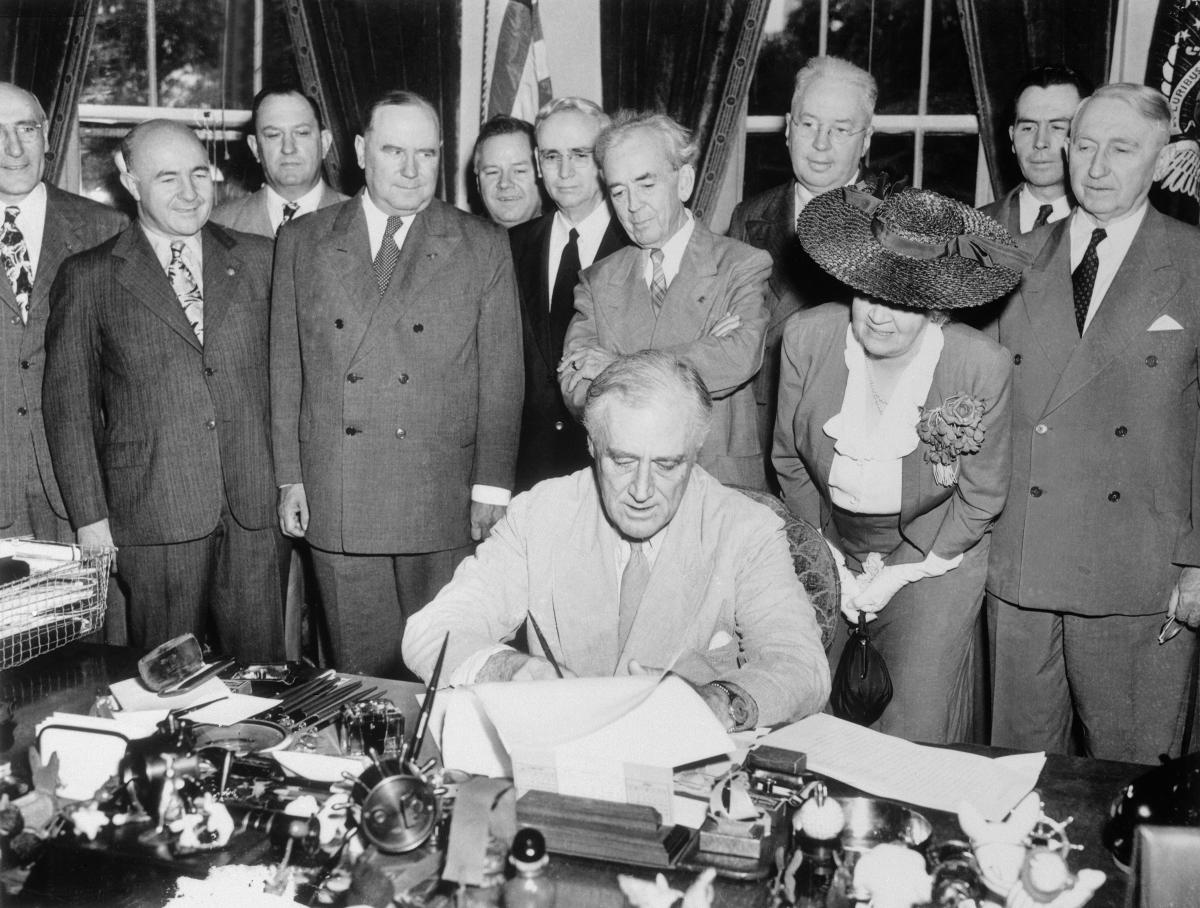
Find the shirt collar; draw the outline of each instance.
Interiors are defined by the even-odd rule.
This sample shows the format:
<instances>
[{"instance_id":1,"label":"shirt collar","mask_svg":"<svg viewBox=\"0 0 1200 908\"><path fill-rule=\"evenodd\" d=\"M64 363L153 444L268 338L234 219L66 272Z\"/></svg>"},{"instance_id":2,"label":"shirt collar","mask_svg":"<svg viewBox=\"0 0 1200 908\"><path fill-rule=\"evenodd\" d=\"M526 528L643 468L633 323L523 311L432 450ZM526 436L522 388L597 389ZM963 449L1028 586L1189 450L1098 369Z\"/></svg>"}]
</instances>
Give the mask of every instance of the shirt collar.
<instances>
[{"instance_id":1,"label":"shirt collar","mask_svg":"<svg viewBox=\"0 0 1200 908\"><path fill-rule=\"evenodd\" d=\"M1020 216L1020 221L1024 230L1024 224L1028 222L1031 227L1042 205L1050 203L1052 210L1049 222L1057 221L1067 216L1071 211L1070 201L1065 193L1049 203L1044 202L1034 197L1027 183L1022 183L1018 193L1018 201Z\"/></svg>"},{"instance_id":2,"label":"shirt collar","mask_svg":"<svg viewBox=\"0 0 1200 908\"><path fill-rule=\"evenodd\" d=\"M18 216L19 223L28 219L32 222L40 223L44 221L47 206L48 196L45 184L40 181L27 195L24 199L17 203L7 203L0 205L0 219L2 219L4 208L16 206L21 210Z\"/></svg>"},{"instance_id":3,"label":"shirt collar","mask_svg":"<svg viewBox=\"0 0 1200 908\"><path fill-rule=\"evenodd\" d=\"M161 265L165 270L169 265L172 257L171 244L178 240L182 240L184 244L184 258L193 272L193 276L199 283L201 279L202 251L202 243L201 232L185 237L170 238L154 230L143 221L139 221L140 226Z\"/></svg>"},{"instance_id":4,"label":"shirt collar","mask_svg":"<svg viewBox=\"0 0 1200 908\"><path fill-rule=\"evenodd\" d=\"M794 205L795 211L798 215L808 203L818 195L811 191L800 182L794 179ZM861 170L857 170L851 179L843 185L846 186L854 186L859 182L861 174Z\"/></svg>"},{"instance_id":5,"label":"shirt collar","mask_svg":"<svg viewBox=\"0 0 1200 908\"><path fill-rule=\"evenodd\" d=\"M1119 220L1111 222L1105 227L1107 251L1118 248L1127 249L1132 242L1146 215L1149 205L1148 200L1144 200L1139 207ZM1090 214L1078 205L1073 212L1070 230L1072 247L1081 242L1085 248L1090 239L1092 232L1100 226Z\"/></svg>"},{"instance_id":6,"label":"shirt collar","mask_svg":"<svg viewBox=\"0 0 1200 908\"><path fill-rule=\"evenodd\" d=\"M663 254L663 269L668 286L679 272L686 248L694 232L695 226L695 221L691 211L685 208L684 212L686 217L686 223L660 247ZM647 285L652 281L652 264L647 249L646 262L646 269Z\"/></svg>"},{"instance_id":7,"label":"shirt collar","mask_svg":"<svg viewBox=\"0 0 1200 908\"><path fill-rule=\"evenodd\" d=\"M317 184L308 192L295 201L298 208L293 218L316 211L318 207L324 192L324 181L318 180ZM289 202L271 187L265 185L268 216L272 226L278 227L283 218L283 210Z\"/></svg>"},{"instance_id":8,"label":"shirt collar","mask_svg":"<svg viewBox=\"0 0 1200 908\"><path fill-rule=\"evenodd\" d=\"M561 210L555 211L553 228L557 231L561 230L564 237L568 236L571 229L577 229L581 239L596 239L597 243L607 229L611 216L606 202L602 200L593 211L577 224L571 224Z\"/></svg>"}]
</instances>

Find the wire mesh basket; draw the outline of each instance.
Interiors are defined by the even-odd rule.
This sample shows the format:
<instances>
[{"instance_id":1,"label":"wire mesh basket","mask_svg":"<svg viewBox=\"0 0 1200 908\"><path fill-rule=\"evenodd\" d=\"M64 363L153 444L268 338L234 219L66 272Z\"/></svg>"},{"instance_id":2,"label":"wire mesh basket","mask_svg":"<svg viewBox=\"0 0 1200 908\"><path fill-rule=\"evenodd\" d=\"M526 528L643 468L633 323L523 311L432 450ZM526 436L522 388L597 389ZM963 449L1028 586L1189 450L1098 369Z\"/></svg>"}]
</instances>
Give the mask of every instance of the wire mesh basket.
<instances>
[{"instance_id":1,"label":"wire mesh basket","mask_svg":"<svg viewBox=\"0 0 1200 908\"><path fill-rule=\"evenodd\" d=\"M0 669L14 667L100 629L103 625L111 558L110 551L65 544L24 539L0 539L0 558L7 557L30 564L30 576L0 585Z\"/></svg>"}]
</instances>

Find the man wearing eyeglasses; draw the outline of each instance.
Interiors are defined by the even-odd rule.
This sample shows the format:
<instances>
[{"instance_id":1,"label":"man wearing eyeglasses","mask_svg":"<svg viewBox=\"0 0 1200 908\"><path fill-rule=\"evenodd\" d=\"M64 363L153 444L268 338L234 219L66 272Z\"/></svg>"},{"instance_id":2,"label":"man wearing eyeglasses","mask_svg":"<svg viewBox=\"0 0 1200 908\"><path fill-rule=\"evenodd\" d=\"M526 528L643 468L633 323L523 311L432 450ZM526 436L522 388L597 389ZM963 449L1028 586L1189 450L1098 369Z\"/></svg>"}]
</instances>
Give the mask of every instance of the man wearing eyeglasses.
<instances>
[{"instance_id":1,"label":"man wearing eyeglasses","mask_svg":"<svg viewBox=\"0 0 1200 908\"><path fill-rule=\"evenodd\" d=\"M787 317L800 309L847 297L845 288L812 261L795 236L796 218L810 199L826 191L868 179L861 165L870 145L877 87L871 74L840 57L824 56L811 59L797 74L785 132L794 179L739 204L733 213L728 235L770 253L774 264L765 299L770 318L766 333L763 365L754 386L758 410L758 426L764 451L770 452L774 422L783 324ZM765 466L774 481L770 463Z\"/></svg>"},{"instance_id":2,"label":"man wearing eyeglasses","mask_svg":"<svg viewBox=\"0 0 1200 908\"><path fill-rule=\"evenodd\" d=\"M12 84L0 83L0 256L4 273L0 277L0 537L30 534L42 539L70 542L75 541L50 458L42 414L42 379L45 361L44 337L49 308L49 292L60 266L67 257L97 245L120 231L129 221L124 215L103 205L63 191L43 181L46 162L46 114L35 96Z\"/></svg>"},{"instance_id":3,"label":"man wearing eyeglasses","mask_svg":"<svg viewBox=\"0 0 1200 908\"><path fill-rule=\"evenodd\" d=\"M555 205L555 211L511 229L509 235L522 305L525 367L525 395L515 489L524 491L543 479L569 474L589 464L584 428L569 414L561 396L556 370L562 354L565 333L574 311L574 294L580 271L630 243L628 237L608 207L593 150L598 134L609 125L609 118L595 103L579 97L559 97L545 104L536 117L537 165L545 188Z\"/></svg>"}]
</instances>

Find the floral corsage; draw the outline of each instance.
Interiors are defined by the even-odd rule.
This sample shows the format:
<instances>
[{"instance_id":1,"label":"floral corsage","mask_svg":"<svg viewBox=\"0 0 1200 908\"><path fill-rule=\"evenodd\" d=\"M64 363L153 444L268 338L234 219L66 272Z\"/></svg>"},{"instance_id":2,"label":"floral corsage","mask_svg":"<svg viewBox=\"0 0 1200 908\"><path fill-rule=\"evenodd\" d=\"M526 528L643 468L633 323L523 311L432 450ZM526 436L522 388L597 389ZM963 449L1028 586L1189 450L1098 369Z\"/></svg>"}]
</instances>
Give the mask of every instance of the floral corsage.
<instances>
[{"instance_id":1,"label":"floral corsage","mask_svg":"<svg viewBox=\"0 0 1200 908\"><path fill-rule=\"evenodd\" d=\"M943 487L951 487L958 479L960 455L978 453L985 438L985 430L982 424L985 402L964 393L947 397L939 408L923 409L917 425L917 436L928 446L923 459L932 464L935 481Z\"/></svg>"}]
</instances>

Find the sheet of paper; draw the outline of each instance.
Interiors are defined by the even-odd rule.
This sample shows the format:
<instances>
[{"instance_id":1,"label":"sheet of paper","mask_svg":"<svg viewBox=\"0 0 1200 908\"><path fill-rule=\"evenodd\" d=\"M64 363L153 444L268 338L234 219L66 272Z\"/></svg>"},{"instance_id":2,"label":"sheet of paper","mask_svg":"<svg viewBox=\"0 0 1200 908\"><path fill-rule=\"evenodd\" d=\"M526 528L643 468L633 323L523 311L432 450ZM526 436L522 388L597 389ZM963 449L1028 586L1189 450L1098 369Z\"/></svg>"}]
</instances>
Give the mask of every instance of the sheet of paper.
<instances>
[{"instance_id":1,"label":"sheet of paper","mask_svg":"<svg viewBox=\"0 0 1200 908\"><path fill-rule=\"evenodd\" d=\"M39 755L43 763L49 762L53 754L58 753L60 786L57 795L70 800L88 800L117 770L129 741L146 736L154 731L154 723L143 718L126 717L110 719L80 715L56 713L37 725L36 731Z\"/></svg>"},{"instance_id":2,"label":"sheet of paper","mask_svg":"<svg viewBox=\"0 0 1200 908\"><path fill-rule=\"evenodd\" d=\"M805 752L809 770L838 780L875 795L953 813L964 800L974 805L989 820L999 821L1035 786L1045 761L1045 754L1024 754L994 759L946 749L918 745L820 713L776 731L762 739L763 744Z\"/></svg>"},{"instance_id":3,"label":"sheet of paper","mask_svg":"<svg viewBox=\"0 0 1200 908\"><path fill-rule=\"evenodd\" d=\"M228 694L229 690L219 678L210 678L191 691L169 696L161 696L145 687L140 678L135 677L110 684L110 689L122 711L132 712L155 709L166 710L194 705L218 698Z\"/></svg>"}]
</instances>

